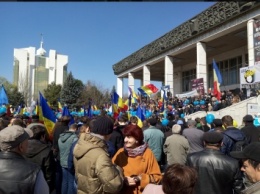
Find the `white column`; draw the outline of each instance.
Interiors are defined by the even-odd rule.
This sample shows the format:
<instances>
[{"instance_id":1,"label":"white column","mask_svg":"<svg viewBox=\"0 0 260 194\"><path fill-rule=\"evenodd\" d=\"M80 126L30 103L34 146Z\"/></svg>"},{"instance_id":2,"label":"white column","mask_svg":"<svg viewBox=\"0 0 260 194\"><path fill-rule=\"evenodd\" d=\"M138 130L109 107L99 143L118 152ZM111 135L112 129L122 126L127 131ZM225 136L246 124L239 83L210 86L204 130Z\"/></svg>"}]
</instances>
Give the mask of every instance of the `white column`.
<instances>
[{"instance_id":1,"label":"white column","mask_svg":"<svg viewBox=\"0 0 260 194\"><path fill-rule=\"evenodd\" d=\"M132 90L133 92L134 90L134 73L128 73L128 88L129 86ZM128 90L128 92L129 92L129 91Z\"/></svg>"},{"instance_id":2,"label":"white column","mask_svg":"<svg viewBox=\"0 0 260 194\"><path fill-rule=\"evenodd\" d=\"M172 95L174 95L173 92L173 81L174 77L173 74L174 70L173 61L172 57L168 56L166 56L165 59L165 65L164 63L165 69L164 67L165 71L164 74L165 74L164 78L165 77L164 83L165 85L169 85L170 87L170 91Z\"/></svg>"},{"instance_id":3,"label":"white column","mask_svg":"<svg viewBox=\"0 0 260 194\"><path fill-rule=\"evenodd\" d=\"M150 84L150 67L146 65L143 67L143 85L142 86L149 84Z\"/></svg>"},{"instance_id":4,"label":"white column","mask_svg":"<svg viewBox=\"0 0 260 194\"><path fill-rule=\"evenodd\" d=\"M123 78L117 77L117 93L121 98L123 95Z\"/></svg>"},{"instance_id":5,"label":"white column","mask_svg":"<svg viewBox=\"0 0 260 194\"><path fill-rule=\"evenodd\" d=\"M207 63L206 48L206 44L201 42L198 42L197 45L197 63L196 67L197 73L196 78L203 78L204 86L204 91L206 94L208 90L207 77Z\"/></svg>"},{"instance_id":6,"label":"white column","mask_svg":"<svg viewBox=\"0 0 260 194\"><path fill-rule=\"evenodd\" d=\"M253 30L254 19L250 19L247 23L247 32L248 48L248 58L249 64L248 64L249 66L253 66L255 62L254 49L254 35L253 37L254 28Z\"/></svg>"}]
</instances>

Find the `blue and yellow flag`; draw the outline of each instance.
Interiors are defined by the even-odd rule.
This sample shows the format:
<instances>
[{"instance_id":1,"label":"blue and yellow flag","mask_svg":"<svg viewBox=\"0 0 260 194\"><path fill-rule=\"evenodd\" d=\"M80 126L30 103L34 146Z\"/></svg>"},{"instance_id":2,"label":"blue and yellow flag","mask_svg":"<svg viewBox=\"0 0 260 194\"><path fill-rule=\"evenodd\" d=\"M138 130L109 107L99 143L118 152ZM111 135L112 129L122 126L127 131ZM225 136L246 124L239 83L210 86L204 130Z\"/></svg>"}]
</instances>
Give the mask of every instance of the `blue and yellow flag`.
<instances>
[{"instance_id":1,"label":"blue and yellow flag","mask_svg":"<svg viewBox=\"0 0 260 194\"><path fill-rule=\"evenodd\" d=\"M40 112L42 113L44 124L48 132L50 139L52 139L53 135L53 130L56 120L56 119L55 115L51 109L48 105L45 99L39 91L40 101Z\"/></svg>"}]
</instances>

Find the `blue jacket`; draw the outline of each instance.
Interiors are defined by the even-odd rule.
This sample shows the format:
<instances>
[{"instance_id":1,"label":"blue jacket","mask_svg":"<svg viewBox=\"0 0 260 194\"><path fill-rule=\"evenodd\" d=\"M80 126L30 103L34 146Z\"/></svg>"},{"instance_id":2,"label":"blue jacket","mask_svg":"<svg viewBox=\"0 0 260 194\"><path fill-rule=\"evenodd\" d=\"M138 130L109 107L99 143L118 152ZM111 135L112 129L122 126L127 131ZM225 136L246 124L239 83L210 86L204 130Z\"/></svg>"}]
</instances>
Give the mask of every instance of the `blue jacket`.
<instances>
[{"instance_id":1,"label":"blue jacket","mask_svg":"<svg viewBox=\"0 0 260 194\"><path fill-rule=\"evenodd\" d=\"M221 148L221 152L225 154L230 156L230 151L232 151L233 146L236 140L237 141L241 141L245 139L245 134L240 130L234 127L228 127L223 133L224 136L222 142L223 140L223 144Z\"/></svg>"},{"instance_id":2,"label":"blue jacket","mask_svg":"<svg viewBox=\"0 0 260 194\"><path fill-rule=\"evenodd\" d=\"M60 163L62 167L67 168L68 168L68 159L70 151L71 146L73 143L73 142L77 141L78 138L75 132L69 131L65 131L64 133L60 134L60 137L58 141L60 159Z\"/></svg>"}]
</instances>

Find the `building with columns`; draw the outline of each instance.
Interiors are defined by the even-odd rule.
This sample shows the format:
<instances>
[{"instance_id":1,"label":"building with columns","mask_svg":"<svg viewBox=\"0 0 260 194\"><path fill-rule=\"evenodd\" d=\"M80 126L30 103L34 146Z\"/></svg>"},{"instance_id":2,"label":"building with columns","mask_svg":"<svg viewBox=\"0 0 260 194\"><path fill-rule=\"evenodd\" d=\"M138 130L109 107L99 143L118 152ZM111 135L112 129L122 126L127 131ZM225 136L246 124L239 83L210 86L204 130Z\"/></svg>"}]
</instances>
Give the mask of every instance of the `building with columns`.
<instances>
[{"instance_id":1,"label":"building with columns","mask_svg":"<svg viewBox=\"0 0 260 194\"><path fill-rule=\"evenodd\" d=\"M38 99L39 91L43 92L47 88L48 84L54 83L63 85L64 80L65 80L67 75L68 57L67 55L62 55L57 53L56 50L49 50L49 57L46 56L46 52L43 47L43 39L40 44L40 48L36 51L36 47L21 48L17 49L16 47L14 50L13 77L13 83L18 86L18 90L24 94L26 102L29 107L32 101Z\"/></svg>"},{"instance_id":2,"label":"building with columns","mask_svg":"<svg viewBox=\"0 0 260 194\"><path fill-rule=\"evenodd\" d=\"M157 39L113 65L114 74L117 76L117 92L121 97L123 94L123 79L128 79L128 86L134 89L135 79L141 80L141 85L149 84L152 81L158 81L165 85L170 85L170 91L173 95L191 91L191 80L199 78L203 78L205 92L207 93L209 88L213 88L213 68L212 61L215 60L221 72L223 81L220 90L227 90L234 89L240 87L239 69L242 67L255 65L255 56L254 27L255 21L260 20L260 2L238 2L228 1L226 2L218 2L204 11Z\"/></svg>"}]
</instances>

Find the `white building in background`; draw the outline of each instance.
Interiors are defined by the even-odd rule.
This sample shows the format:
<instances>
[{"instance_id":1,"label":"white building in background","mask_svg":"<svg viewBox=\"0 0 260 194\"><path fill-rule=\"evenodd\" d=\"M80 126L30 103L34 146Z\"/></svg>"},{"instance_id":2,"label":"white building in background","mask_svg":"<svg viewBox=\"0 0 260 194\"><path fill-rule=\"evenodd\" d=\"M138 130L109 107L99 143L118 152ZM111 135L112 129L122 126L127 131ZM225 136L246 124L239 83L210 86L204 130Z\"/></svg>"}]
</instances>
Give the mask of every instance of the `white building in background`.
<instances>
[{"instance_id":1,"label":"white building in background","mask_svg":"<svg viewBox=\"0 0 260 194\"><path fill-rule=\"evenodd\" d=\"M28 106L34 100L38 99L39 91L43 93L43 90L47 88L47 85L53 82L63 85L63 83L67 76L68 59L68 55L62 55L57 53L56 50L50 50L48 58L46 55L46 52L43 47L43 39L40 44L40 48L36 51L36 47L20 48L14 48L13 79L13 83L18 86L18 90L24 94Z\"/></svg>"}]
</instances>

